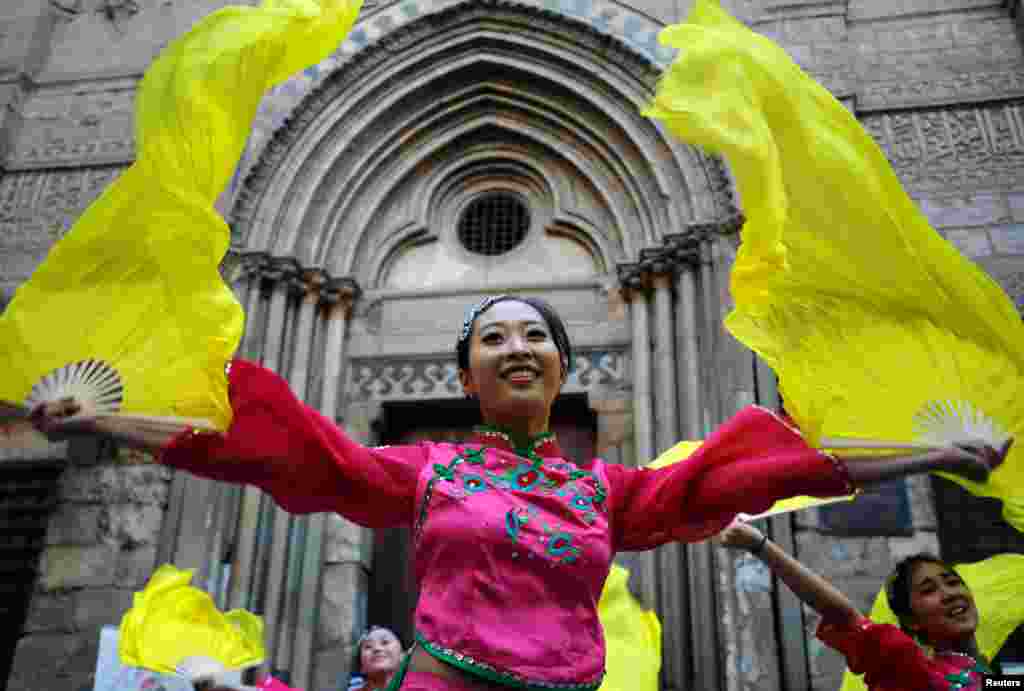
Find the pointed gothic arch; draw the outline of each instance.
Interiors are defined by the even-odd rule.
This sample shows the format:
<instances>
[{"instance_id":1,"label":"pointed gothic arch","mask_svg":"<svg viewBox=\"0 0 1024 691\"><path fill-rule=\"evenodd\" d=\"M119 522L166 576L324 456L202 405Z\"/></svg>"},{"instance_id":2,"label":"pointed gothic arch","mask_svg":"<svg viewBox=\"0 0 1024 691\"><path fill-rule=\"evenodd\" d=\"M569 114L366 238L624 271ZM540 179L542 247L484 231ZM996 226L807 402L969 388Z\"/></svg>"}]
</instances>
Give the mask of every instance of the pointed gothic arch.
<instances>
[{"instance_id":1,"label":"pointed gothic arch","mask_svg":"<svg viewBox=\"0 0 1024 691\"><path fill-rule=\"evenodd\" d=\"M596 272L605 272L691 222L724 216L732 206L728 182L720 163L672 140L639 112L653 92L661 67L619 39L572 17L531 6L494 0L473 0L420 17L382 37L325 75L277 129L245 179L231 215L236 247L295 259L303 266L318 266L333 275L349 275L371 288L387 270L385 247L422 246L438 240L438 219L452 218L443 205L459 195L445 195L453 176L472 168L472 189L485 189L517 166L534 185L530 202L543 210L544 230L569 227L585 238Z\"/></svg>"}]
</instances>

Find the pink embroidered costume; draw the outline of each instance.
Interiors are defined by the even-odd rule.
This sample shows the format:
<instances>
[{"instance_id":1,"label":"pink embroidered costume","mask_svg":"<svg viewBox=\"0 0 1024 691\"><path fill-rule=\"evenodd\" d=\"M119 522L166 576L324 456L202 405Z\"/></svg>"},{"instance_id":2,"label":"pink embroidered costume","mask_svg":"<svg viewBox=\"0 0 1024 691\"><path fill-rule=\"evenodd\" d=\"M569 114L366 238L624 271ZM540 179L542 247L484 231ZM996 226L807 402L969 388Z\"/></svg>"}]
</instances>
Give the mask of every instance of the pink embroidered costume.
<instances>
[{"instance_id":1,"label":"pink embroidered costume","mask_svg":"<svg viewBox=\"0 0 1024 691\"><path fill-rule=\"evenodd\" d=\"M616 551L649 549L670 541L699 541L721 531L738 512L759 513L779 499L795 495L833 496L852 492L843 464L808 447L798 433L765 409L748 407L722 426L685 462L658 470L628 468L596 459L582 467L565 459L552 435L541 435L527 448L514 449L507 436L495 430L483 430L464 444L424 442L406 446L367 448L353 441L327 419L295 398L284 379L251 363L235 361L228 377L235 420L226 435L182 434L164 449L162 462L208 478L253 484L270 493L281 507L292 513L335 512L369 528L413 526L416 574L421 591L415 618L416 642L431 655L484 680L527 689L597 689L604 673L604 646L596 605ZM408 674L401 689L453 689L459 685L427 674Z\"/></svg>"},{"instance_id":2,"label":"pink embroidered costume","mask_svg":"<svg viewBox=\"0 0 1024 691\"><path fill-rule=\"evenodd\" d=\"M974 691L982 688L982 673L992 673L989 669L969 655L951 651L938 651L931 657L908 635L892 624L878 624L864 617L853 623L838 623L822 620L816 635L826 644L842 653L846 658L849 669L856 674L863 674L865 683L871 691Z\"/></svg>"}]
</instances>

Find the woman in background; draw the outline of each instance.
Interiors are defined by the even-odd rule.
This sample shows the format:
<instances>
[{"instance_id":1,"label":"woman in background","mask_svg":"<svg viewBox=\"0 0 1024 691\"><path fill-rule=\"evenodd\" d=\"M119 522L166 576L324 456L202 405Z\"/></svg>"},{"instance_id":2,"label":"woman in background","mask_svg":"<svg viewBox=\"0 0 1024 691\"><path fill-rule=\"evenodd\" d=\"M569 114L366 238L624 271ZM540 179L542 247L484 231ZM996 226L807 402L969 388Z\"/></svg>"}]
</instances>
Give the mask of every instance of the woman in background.
<instances>
[{"instance_id":1,"label":"woman in background","mask_svg":"<svg viewBox=\"0 0 1024 691\"><path fill-rule=\"evenodd\" d=\"M900 625L874 623L859 612L846 596L772 542L758 529L737 519L717 537L722 546L748 551L761 561L804 602L823 616L816 634L821 640L844 655L851 672L862 675L870 691L972 691L982 688L982 674L993 673L991 663L980 654L975 634L980 620L971 591L953 567L929 554L914 555L900 561L885 583L886 598Z\"/></svg>"}]
</instances>

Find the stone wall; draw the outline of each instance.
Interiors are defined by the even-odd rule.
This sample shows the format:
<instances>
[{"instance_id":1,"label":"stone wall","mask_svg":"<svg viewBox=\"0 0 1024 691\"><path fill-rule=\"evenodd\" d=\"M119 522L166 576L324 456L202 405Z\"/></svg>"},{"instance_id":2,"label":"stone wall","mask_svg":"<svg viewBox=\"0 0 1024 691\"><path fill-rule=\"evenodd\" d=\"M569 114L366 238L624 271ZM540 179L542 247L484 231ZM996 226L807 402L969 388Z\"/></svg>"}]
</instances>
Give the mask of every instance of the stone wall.
<instances>
[{"instance_id":1,"label":"stone wall","mask_svg":"<svg viewBox=\"0 0 1024 691\"><path fill-rule=\"evenodd\" d=\"M57 505L49 521L46 543L39 564L39 579L31 600L23 635L17 645L12 673L6 691L92 690L101 627L117 624L132 602L132 593L145 585L155 565L158 540L172 471L147 462L144 455L122 450L115 455L92 463L70 462L60 479Z\"/></svg>"},{"instance_id":2,"label":"stone wall","mask_svg":"<svg viewBox=\"0 0 1024 691\"><path fill-rule=\"evenodd\" d=\"M930 221L967 255L980 261L1019 296L1024 294L1024 59L1021 48L1024 15L1019 0L728 0L724 5L785 46L804 67L846 101L878 141ZM160 47L205 13L229 3L225 0L47 0L0 4L0 299L22 283L78 215L133 158L132 101L138 75ZM91 690L100 626L117 623L154 566L171 473L128 452L96 462L70 464L63 474L24 633L18 645L9 691ZM796 518L796 554L867 608L894 560L918 549L938 549L928 482L914 479L911 484L916 534L906 538L841 538L822 533L811 511ZM348 671L356 632L365 622L365 596L370 569L364 534L331 516L325 541L322 611L316 645L314 691L336 688ZM804 611L813 689L835 689L843 661L813 638L815 617ZM268 138L303 92L281 88L257 125L257 138ZM637 11L664 23L680 20L693 2L689 0L636 0ZM776 679L777 671L727 671L736 689L748 678ZM736 628L736 616L758 616L741 598L724 626ZM757 591L748 601L757 607L771 607L767 592ZM585 6L578 3L537 3L549 7ZM762 667L772 662L767 654L759 658Z\"/></svg>"}]
</instances>

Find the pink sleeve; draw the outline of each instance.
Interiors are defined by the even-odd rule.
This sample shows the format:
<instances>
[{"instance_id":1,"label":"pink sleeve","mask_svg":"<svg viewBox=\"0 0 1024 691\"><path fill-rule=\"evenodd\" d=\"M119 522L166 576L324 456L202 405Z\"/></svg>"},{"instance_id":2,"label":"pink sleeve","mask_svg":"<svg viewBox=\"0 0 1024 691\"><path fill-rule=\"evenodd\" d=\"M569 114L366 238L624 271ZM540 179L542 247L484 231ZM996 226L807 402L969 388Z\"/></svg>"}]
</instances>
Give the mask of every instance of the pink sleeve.
<instances>
[{"instance_id":1,"label":"pink sleeve","mask_svg":"<svg viewBox=\"0 0 1024 691\"><path fill-rule=\"evenodd\" d=\"M799 432L765 409L750 405L720 427L687 460L659 469L635 469L617 465L606 465L610 488L610 507L614 543L618 551L648 549L672 541L696 542L721 531L739 513L757 514L768 509L775 501L797 495L838 496L853 492L844 466L836 460L808 446Z\"/></svg>"},{"instance_id":2,"label":"pink sleeve","mask_svg":"<svg viewBox=\"0 0 1024 691\"><path fill-rule=\"evenodd\" d=\"M277 503L289 513L336 512L361 525L376 528L411 524L414 511L417 477L427 458L426 445L367 448L353 441L333 423L297 399L286 382L271 371L243 360L233 360L228 382L234 418L226 434L185 433L172 440L162 451L160 462L214 480L254 485L271 494Z\"/></svg>"},{"instance_id":3,"label":"pink sleeve","mask_svg":"<svg viewBox=\"0 0 1024 691\"><path fill-rule=\"evenodd\" d=\"M838 622L822 619L816 634L824 643L843 654L852 673L864 675L865 684L873 691L884 691L888 689L931 689L928 658L914 640L893 624L877 624L866 618L850 622Z\"/></svg>"}]
</instances>

